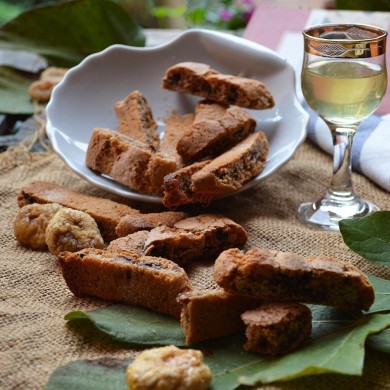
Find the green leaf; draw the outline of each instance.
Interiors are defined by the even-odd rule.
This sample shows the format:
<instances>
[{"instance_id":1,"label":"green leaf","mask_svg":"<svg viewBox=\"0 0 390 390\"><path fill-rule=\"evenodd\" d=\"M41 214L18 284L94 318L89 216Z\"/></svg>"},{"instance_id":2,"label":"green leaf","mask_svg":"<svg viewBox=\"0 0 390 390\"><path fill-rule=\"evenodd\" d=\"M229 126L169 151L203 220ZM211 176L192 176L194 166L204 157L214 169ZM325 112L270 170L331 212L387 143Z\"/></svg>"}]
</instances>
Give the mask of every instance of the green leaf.
<instances>
[{"instance_id":1,"label":"green leaf","mask_svg":"<svg viewBox=\"0 0 390 390\"><path fill-rule=\"evenodd\" d=\"M186 8L183 4L183 6L174 7L166 6L156 6L151 9L151 14L156 17L158 18L162 18L171 17L171 18L178 17L182 15L183 15L186 10Z\"/></svg>"},{"instance_id":2,"label":"green leaf","mask_svg":"<svg viewBox=\"0 0 390 390\"><path fill-rule=\"evenodd\" d=\"M390 282L386 280L370 275L369 278L374 288L375 292L375 300L368 313L390 312ZM387 329L377 334L369 336L366 343L370 348L385 353L390 353L390 329Z\"/></svg>"},{"instance_id":3,"label":"green leaf","mask_svg":"<svg viewBox=\"0 0 390 390\"><path fill-rule=\"evenodd\" d=\"M32 114L34 109L27 91L29 86L32 81L27 75L12 68L2 66L4 67L0 67L0 113L19 114Z\"/></svg>"},{"instance_id":4,"label":"green leaf","mask_svg":"<svg viewBox=\"0 0 390 390\"><path fill-rule=\"evenodd\" d=\"M172 344L178 346L185 346L185 341L183 333L178 320L171 317L155 313L145 309L133 306L123 305L115 305L87 312L75 311L69 313L65 316L65 320L71 321L78 320L89 320L99 329L117 340L131 344L147 346L154 346Z\"/></svg>"},{"instance_id":5,"label":"green leaf","mask_svg":"<svg viewBox=\"0 0 390 390\"><path fill-rule=\"evenodd\" d=\"M369 216L356 219L346 219L339 222L340 231L346 245L352 250L368 260L380 263L386 265L390 265L390 211L379 211Z\"/></svg>"},{"instance_id":6,"label":"green leaf","mask_svg":"<svg viewBox=\"0 0 390 390\"><path fill-rule=\"evenodd\" d=\"M126 379L126 369L131 360L129 359L124 360L106 357L102 359L86 360L79 360L60 367L55 370L50 377L48 382L45 387L45 390L68 390L72 389L83 390L127 390Z\"/></svg>"},{"instance_id":7,"label":"green leaf","mask_svg":"<svg viewBox=\"0 0 390 390\"><path fill-rule=\"evenodd\" d=\"M267 358L264 356L252 353L248 353L243 350L243 346L245 342L245 337L241 334L211 340L195 346L201 349L205 355L204 360L211 370L213 375L212 384L212 390L232 390L238 388L238 377L246 372L246 368Z\"/></svg>"},{"instance_id":8,"label":"green leaf","mask_svg":"<svg viewBox=\"0 0 390 390\"><path fill-rule=\"evenodd\" d=\"M321 374L330 372L349 375L361 375L363 370L364 356L364 343L368 335L381 331L390 325L390 314L375 314L371 315L362 316L358 321L343 329L320 338L310 343L305 347L295 352L279 358L267 359L246 368L250 372L238 378L241 384L252 385L263 383L270 383L276 381L284 381L293 379L304 376Z\"/></svg>"},{"instance_id":9,"label":"green leaf","mask_svg":"<svg viewBox=\"0 0 390 390\"><path fill-rule=\"evenodd\" d=\"M390 281L370 275L369 274L369 279L374 288L375 294L375 300L373 304L367 313L378 313L388 311L390 311Z\"/></svg>"},{"instance_id":10,"label":"green leaf","mask_svg":"<svg viewBox=\"0 0 390 390\"><path fill-rule=\"evenodd\" d=\"M377 334L371 336L367 339L367 343L366 344L371 348L378 351L385 353L390 353L390 329L387 329Z\"/></svg>"},{"instance_id":11,"label":"green leaf","mask_svg":"<svg viewBox=\"0 0 390 390\"><path fill-rule=\"evenodd\" d=\"M84 58L93 53L98 52L113 44L121 44L137 46L143 46L145 42L145 37L141 29L132 18L120 5L110 0L73 0L71 1L64 1L39 7L34 7L1 26L0 31L0 45L3 49L24 50L37 53L47 59L50 65L69 67L76 65Z\"/></svg>"}]
</instances>

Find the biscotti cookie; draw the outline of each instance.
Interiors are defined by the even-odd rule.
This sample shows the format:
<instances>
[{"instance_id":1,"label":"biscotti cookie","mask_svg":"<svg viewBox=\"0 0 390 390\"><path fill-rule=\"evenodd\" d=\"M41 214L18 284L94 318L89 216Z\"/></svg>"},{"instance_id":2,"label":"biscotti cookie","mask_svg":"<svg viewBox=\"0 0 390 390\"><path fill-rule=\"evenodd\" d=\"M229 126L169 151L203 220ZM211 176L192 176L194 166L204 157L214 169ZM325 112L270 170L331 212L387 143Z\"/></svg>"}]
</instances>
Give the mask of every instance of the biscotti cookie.
<instances>
[{"instance_id":1,"label":"biscotti cookie","mask_svg":"<svg viewBox=\"0 0 390 390\"><path fill-rule=\"evenodd\" d=\"M246 136L254 131L256 127L256 121L244 110L236 106L230 107L206 100L198 103L196 107L194 123L190 126L177 143L177 151L185 162L196 161L217 156L239 142L246 138Z\"/></svg>"},{"instance_id":2,"label":"biscotti cookie","mask_svg":"<svg viewBox=\"0 0 390 390\"><path fill-rule=\"evenodd\" d=\"M148 308L157 312L170 315L179 318L181 310L181 305L176 299L178 294L190 290L190 283L185 271L176 264L165 259L147 256L137 256L127 253L112 253L104 250L94 249L85 249L78 252L64 252L60 254L59 259L64 279L72 293L79 297L95 297L110 301L127 303Z\"/></svg>"},{"instance_id":3,"label":"biscotti cookie","mask_svg":"<svg viewBox=\"0 0 390 390\"><path fill-rule=\"evenodd\" d=\"M150 231L144 246L144 251L145 255L156 256L160 256L171 260L181 265L200 260L209 260L214 259L224 250L228 248L244 246L247 240L247 234L243 227L228 218L219 215L211 214L202 214L198 216L185 219L178 222L171 228L164 226L157 227Z\"/></svg>"},{"instance_id":4,"label":"biscotti cookie","mask_svg":"<svg viewBox=\"0 0 390 390\"><path fill-rule=\"evenodd\" d=\"M214 278L218 285L230 291L243 293L255 296L266 301L291 301L327 305L342 309L354 311L361 310L368 310L374 301L374 290L367 277L355 266L330 257L304 257L288 252L283 252L261 248L253 248L245 253L237 249L229 249L220 254L215 263Z\"/></svg>"},{"instance_id":5,"label":"biscotti cookie","mask_svg":"<svg viewBox=\"0 0 390 390\"><path fill-rule=\"evenodd\" d=\"M202 214L198 216L187 218L175 223L173 227L169 227L162 225L148 231L143 230L117 239L111 242L107 249L114 252L119 251L123 251L140 255L158 256L171 260L180 265L184 265L194 261L215 259L224 249L235 247L242 247L247 242L247 233L241 226L228 218L214 214Z\"/></svg>"},{"instance_id":6,"label":"biscotti cookie","mask_svg":"<svg viewBox=\"0 0 390 390\"><path fill-rule=\"evenodd\" d=\"M181 168L185 165L183 159L177 151L177 144L179 140L188 129L193 123L194 119L194 114L190 113L190 114L181 115L173 114L168 117L165 121L164 135L160 145L160 151L175 159L177 165L177 169Z\"/></svg>"},{"instance_id":7,"label":"biscotti cookie","mask_svg":"<svg viewBox=\"0 0 390 390\"><path fill-rule=\"evenodd\" d=\"M282 355L294 351L304 344L310 336L312 327L312 317L310 309L306 306L298 303L265 303L253 310L248 310L240 316L247 327L245 333L247 340L243 348L250 352L256 352L268 355Z\"/></svg>"},{"instance_id":8,"label":"biscotti cookie","mask_svg":"<svg viewBox=\"0 0 390 390\"><path fill-rule=\"evenodd\" d=\"M118 121L118 131L123 134L140 141L153 146L157 150L159 147L159 136L157 132L158 127L153 117L152 109L146 99L140 91L136 90L129 94L126 98L116 103L114 107Z\"/></svg>"},{"instance_id":9,"label":"biscotti cookie","mask_svg":"<svg viewBox=\"0 0 390 390\"><path fill-rule=\"evenodd\" d=\"M182 304L181 323L186 339L186 344L193 344L202 341L217 338L244 331L244 324L240 317L245 311L258 307L261 303L259 299L239 294L232 294L222 290L206 290L198 291L194 290L179 295L178 300Z\"/></svg>"},{"instance_id":10,"label":"biscotti cookie","mask_svg":"<svg viewBox=\"0 0 390 390\"><path fill-rule=\"evenodd\" d=\"M28 93L33 100L41 103L45 103L49 102L53 90L55 86L61 82L65 75L68 70L67 68L54 67L50 66L43 71L40 76L39 80L33 81L30 85L28 89Z\"/></svg>"},{"instance_id":11,"label":"biscotti cookie","mask_svg":"<svg viewBox=\"0 0 390 390\"><path fill-rule=\"evenodd\" d=\"M256 109L265 109L272 108L275 104L272 94L264 84L259 81L252 79L230 75L222 74L205 64L193 62L183 62L172 66L166 72L162 80L162 87L169 90L178 92L187 93L198 96L217 102L228 105L235 105L247 108Z\"/></svg>"},{"instance_id":12,"label":"biscotti cookie","mask_svg":"<svg viewBox=\"0 0 390 390\"><path fill-rule=\"evenodd\" d=\"M164 177L163 190L163 197L162 202L165 207L173 209L185 204L198 203L203 203L201 194L194 193L191 188L192 183L191 178L193 174L207 165L211 160L207 160L186 166Z\"/></svg>"},{"instance_id":13,"label":"biscotti cookie","mask_svg":"<svg viewBox=\"0 0 390 390\"><path fill-rule=\"evenodd\" d=\"M18 195L18 201L19 207L32 203L38 203L42 204L51 203L56 203L68 208L83 211L90 215L97 223L100 231L105 241L109 242L117 237L115 229L122 218L127 215L140 214L139 210L134 209L129 206L107 199L88 195L65 188L54 183L43 181L35 181L23 187Z\"/></svg>"},{"instance_id":14,"label":"biscotti cookie","mask_svg":"<svg viewBox=\"0 0 390 390\"><path fill-rule=\"evenodd\" d=\"M263 132L257 132L252 134L231 149L217 157L210 162L191 176L191 189L194 193L203 194L210 194L214 196L222 195L231 193L239 189L252 178L261 173L264 168L269 149L269 145L266 137Z\"/></svg>"},{"instance_id":15,"label":"biscotti cookie","mask_svg":"<svg viewBox=\"0 0 390 390\"><path fill-rule=\"evenodd\" d=\"M100 173L107 174L119 183L123 184L136 191L147 194L151 194L162 195L162 190L163 178L168 174L176 170L176 164L175 160L164 154L155 152L154 149L145 144L123 135L117 132L106 129L95 128L90 139L86 155L86 165L91 169Z\"/></svg>"},{"instance_id":16,"label":"biscotti cookie","mask_svg":"<svg viewBox=\"0 0 390 390\"><path fill-rule=\"evenodd\" d=\"M165 211L165 212L130 215L126 216L121 219L115 230L118 237L123 237L141 230L147 230L149 231L156 227L160 225L164 225L169 227L173 227L177 222L185 218L191 217L188 213L177 211Z\"/></svg>"}]
</instances>

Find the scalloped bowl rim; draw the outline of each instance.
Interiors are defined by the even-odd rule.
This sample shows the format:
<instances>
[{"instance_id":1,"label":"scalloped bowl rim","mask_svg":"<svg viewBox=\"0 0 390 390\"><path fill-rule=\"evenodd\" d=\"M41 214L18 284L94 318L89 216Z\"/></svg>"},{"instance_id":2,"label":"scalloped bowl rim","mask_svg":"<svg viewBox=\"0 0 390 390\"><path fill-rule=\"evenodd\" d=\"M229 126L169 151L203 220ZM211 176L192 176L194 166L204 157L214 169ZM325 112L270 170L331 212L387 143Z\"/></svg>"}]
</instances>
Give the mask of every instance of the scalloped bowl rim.
<instances>
[{"instance_id":1,"label":"scalloped bowl rim","mask_svg":"<svg viewBox=\"0 0 390 390\"><path fill-rule=\"evenodd\" d=\"M81 159L85 154L87 139L92 132L93 127L103 127L109 122L113 127L114 115L113 104L131 92L128 88L126 94L120 82L114 85L110 98L95 93L92 97L98 100L102 98L104 107L111 119L102 124L98 123L90 124L92 120L88 116L92 112L102 115L101 119L105 119L98 105L94 109L86 97L77 103L72 101L83 95L83 75L86 79L84 88L91 86L92 81L101 80L99 71L107 72L106 66L110 62L123 73L122 64L117 58L126 58L129 63L135 60L153 70L154 63L146 61L152 56L168 63L163 65L156 64L160 78L168 65L184 61L188 54L181 58L181 52L189 50L190 44L197 45L197 49L204 49L193 55L188 61L209 62L212 67L226 67L221 72L227 73L232 70L246 77L260 78L258 73L264 72L262 79L274 95L276 102L275 108L270 110L248 110L256 119L261 130L265 131L270 141L270 151L264 171L229 196L248 189L256 185L285 165L293 156L306 137L308 122L308 114L299 103L295 91L295 73L291 65L280 55L268 48L243 38L220 32L198 29L184 31L168 42L152 47L134 47L118 44L112 45L101 51L90 55L68 71L63 79L54 89L46 110L47 114L47 133L55 151L75 173L95 186L123 197L138 201L161 203L161 197L139 193L104 176L96 173L87 168ZM163 117L168 115L174 109L179 107L178 111L188 112L188 105L194 105L200 98L186 96L187 100L181 94L165 91L157 83L155 92L151 92L148 99L160 128L163 132ZM132 90L147 86L151 77L157 78L151 71L142 84L142 79L126 74L126 81ZM80 123L72 117L78 113L80 106L86 106L86 111L79 116ZM244 66L241 61L242 57L249 61ZM93 85L95 89L108 91L102 87ZM273 150L273 142L282 149ZM234 50L240 53L240 59L234 55ZM255 60L259 61L258 67L252 64ZM165 53L172 56L167 60ZM114 95L118 88L117 100ZM157 116L155 109L157 105ZM136 84L136 88L131 87Z\"/></svg>"}]
</instances>

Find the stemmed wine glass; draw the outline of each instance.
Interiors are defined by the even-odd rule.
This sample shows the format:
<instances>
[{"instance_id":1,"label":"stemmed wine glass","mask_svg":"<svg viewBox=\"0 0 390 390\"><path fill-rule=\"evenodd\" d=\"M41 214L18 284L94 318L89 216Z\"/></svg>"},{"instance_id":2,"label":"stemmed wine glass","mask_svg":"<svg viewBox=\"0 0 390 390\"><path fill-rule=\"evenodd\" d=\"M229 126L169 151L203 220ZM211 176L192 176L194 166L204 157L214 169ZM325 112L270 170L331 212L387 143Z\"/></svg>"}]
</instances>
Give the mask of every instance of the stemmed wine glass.
<instances>
[{"instance_id":1,"label":"stemmed wine glass","mask_svg":"<svg viewBox=\"0 0 390 390\"><path fill-rule=\"evenodd\" d=\"M333 174L329 188L321 198L313 202L304 202L299 206L297 213L300 220L310 226L330 230L339 230L338 224L339 220L367 216L380 209L376 205L357 196L353 189L351 177L351 152L354 135L361 121L371 115L378 107L386 91L387 79L385 56L387 32L380 28L368 25L354 24L328 24L311 27L304 31L304 56L301 79L302 92L308 104L328 125L333 139Z\"/></svg>"}]
</instances>

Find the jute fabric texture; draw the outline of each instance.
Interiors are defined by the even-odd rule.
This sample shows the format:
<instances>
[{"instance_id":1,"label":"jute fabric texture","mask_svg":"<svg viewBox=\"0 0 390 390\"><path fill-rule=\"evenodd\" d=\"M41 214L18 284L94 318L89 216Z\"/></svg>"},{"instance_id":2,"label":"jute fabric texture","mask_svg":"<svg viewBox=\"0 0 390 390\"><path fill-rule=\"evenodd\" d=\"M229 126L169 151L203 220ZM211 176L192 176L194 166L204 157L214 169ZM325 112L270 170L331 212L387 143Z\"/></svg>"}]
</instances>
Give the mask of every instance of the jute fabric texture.
<instances>
[{"instance_id":1,"label":"jute fabric texture","mask_svg":"<svg viewBox=\"0 0 390 390\"><path fill-rule=\"evenodd\" d=\"M99 300L76 298L68 289L62 277L57 258L45 251L35 251L23 248L14 238L12 224L18 209L16 198L20 188L34 180L50 181L74 190L123 202L147 212L159 210L160 206L129 202L94 187L76 175L53 152L43 156L22 157L1 165L0 186L1 219L0 290L0 388L4 390L13 389L42 389L53 371L60 366L79 359L89 359L111 356L119 358L135 357L139 350L132 349L101 335L90 326L67 324L63 317L71 310L90 310L108 304ZM316 198L325 188L331 176L331 158L306 142L291 161L255 188L219 201L206 211L220 212L244 226L249 235L248 247L259 246L306 255L330 255L354 264L364 271L390 280L390 269L370 263L351 251L344 243L340 234L309 229L296 220L295 211L301 201ZM390 389L390 355L367 350L363 377L353 377L326 374L260 387L264 389L318 390L325 389ZM390 210L390 195L361 176L354 174L354 185L358 194L376 203L383 209ZM188 272L195 288L215 287L212 278L212 263L190 266Z\"/></svg>"}]
</instances>

